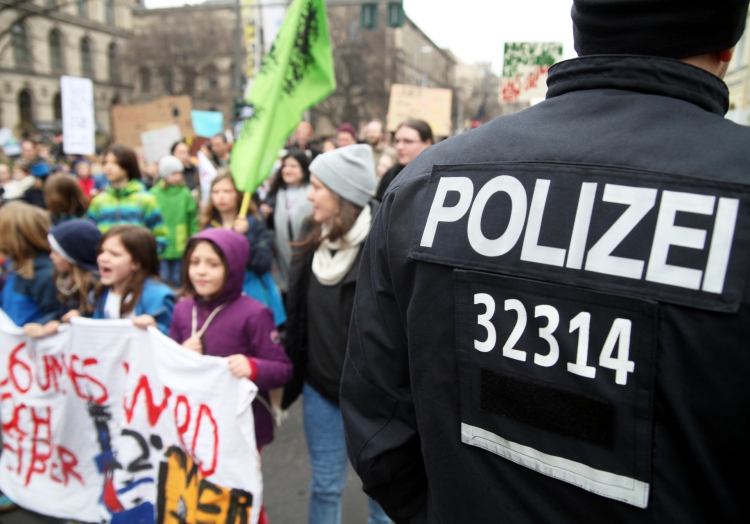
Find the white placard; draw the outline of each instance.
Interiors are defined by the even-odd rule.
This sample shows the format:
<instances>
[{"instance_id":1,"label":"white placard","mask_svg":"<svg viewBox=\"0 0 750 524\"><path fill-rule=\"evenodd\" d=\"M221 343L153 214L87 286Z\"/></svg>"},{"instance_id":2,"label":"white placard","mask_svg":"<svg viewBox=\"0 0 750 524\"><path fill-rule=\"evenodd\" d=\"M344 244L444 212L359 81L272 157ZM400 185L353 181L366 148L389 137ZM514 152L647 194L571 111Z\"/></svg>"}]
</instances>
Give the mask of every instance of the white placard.
<instances>
[{"instance_id":1,"label":"white placard","mask_svg":"<svg viewBox=\"0 0 750 524\"><path fill-rule=\"evenodd\" d=\"M145 156L148 162L156 162L164 156L171 154L171 148L174 143L182 139L179 125L173 124L168 126L153 130L141 133L141 140L144 150Z\"/></svg>"},{"instance_id":2,"label":"white placard","mask_svg":"<svg viewBox=\"0 0 750 524\"><path fill-rule=\"evenodd\" d=\"M62 76L60 80L61 86L62 108L63 150L65 154L77 154L90 155L95 153L95 128L94 105L93 84L92 79L68 76Z\"/></svg>"}]
</instances>

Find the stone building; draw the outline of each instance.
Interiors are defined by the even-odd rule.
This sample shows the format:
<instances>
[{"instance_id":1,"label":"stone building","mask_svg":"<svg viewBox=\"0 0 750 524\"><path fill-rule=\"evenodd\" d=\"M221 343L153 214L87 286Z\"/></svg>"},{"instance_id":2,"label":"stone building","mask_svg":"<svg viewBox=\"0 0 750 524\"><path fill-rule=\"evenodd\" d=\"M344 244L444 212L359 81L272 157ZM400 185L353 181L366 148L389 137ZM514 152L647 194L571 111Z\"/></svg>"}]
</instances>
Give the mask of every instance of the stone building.
<instances>
[{"instance_id":1,"label":"stone building","mask_svg":"<svg viewBox=\"0 0 750 524\"><path fill-rule=\"evenodd\" d=\"M124 73L122 62L123 51L132 34L132 7L135 0L28 0L20 2L0 0L0 5L13 5L0 11L0 126L23 130L35 127L56 130L60 128L61 112L60 75L91 77L94 83L95 119L100 132L110 132L110 109L112 104L129 102L132 81Z\"/></svg>"},{"instance_id":2,"label":"stone building","mask_svg":"<svg viewBox=\"0 0 750 524\"><path fill-rule=\"evenodd\" d=\"M311 122L317 135L332 135L341 122L350 122L356 126L361 125L373 118L386 120L391 85L395 83L432 87L453 88L456 59L449 51L440 49L407 15L402 28L388 28L386 4L379 4L377 24L375 29L361 29L361 5L336 5L332 2L327 6L337 84L337 91L311 111Z\"/></svg>"},{"instance_id":3,"label":"stone building","mask_svg":"<svg viewBox=\"0 0 750 524\"><path fill-rule=\"evenodd\" d=\"M730 92L730 109L741 109L750 108L750 37L747 29L735 48L735 52L732 60L729 65L727 73L725 77L725 82L729 88ZM750 28L750 14L748 15L747 27Z\"/></svg>"},{"instance_id":4,"label":"stone building","mask_svg":"<svg viewBox=\"0 0 750 524\"><path fill-rule=\"evenodd\" d=\"M127 68L133 79L132 102L147 102L158 97L174 95L189 95L192 99L194 109L223 112L226 126L231 118L236 90L235 63L235 4L233 0L210 0L202 4L172 8L150 9L138 6L133 9L133 25L134 39L129 43Z\"/></svg>"}]
</instances>

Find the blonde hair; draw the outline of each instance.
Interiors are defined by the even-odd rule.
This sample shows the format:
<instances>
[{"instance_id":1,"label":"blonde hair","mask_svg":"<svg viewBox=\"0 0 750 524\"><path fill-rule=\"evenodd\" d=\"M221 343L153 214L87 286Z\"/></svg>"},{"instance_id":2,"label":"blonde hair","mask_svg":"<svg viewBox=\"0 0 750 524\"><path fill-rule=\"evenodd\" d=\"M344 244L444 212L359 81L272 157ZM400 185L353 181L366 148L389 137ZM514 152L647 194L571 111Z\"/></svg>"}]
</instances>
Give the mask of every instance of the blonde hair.
<instances>
[{"instance_id":1,"label":"blonde hair","mask_svg":"<svg viewBox=\"0 0 750 524\"><path fill-rule=\"evenodd\" d=\"M93 304L90 304L89 295L95 284L95 279L91 273L76 264L71 264L71 269L66 275L55 270L52 277L58 291L58 300L64 303L70 294L75 294L80 302L79 310L82 314L87 315L93 312ZM70 278L74 286L67 295L60 285L60 278L65 278L66 276Z\"/></svg>"},{"instance_id":2,"label":"blonde hair","mask_svg":"<svg viewBox=\"0 0 750 524\"><path fill-rule=\"evenodd\" d=\"M40 208L32 205L20 202L11 202L0 208L0 252L10 258L17 273L25 279L32 279L34 275L33 258L41 253L51 251L47 238L50 222L48 214Z\"/></svg>"}]
</instances>

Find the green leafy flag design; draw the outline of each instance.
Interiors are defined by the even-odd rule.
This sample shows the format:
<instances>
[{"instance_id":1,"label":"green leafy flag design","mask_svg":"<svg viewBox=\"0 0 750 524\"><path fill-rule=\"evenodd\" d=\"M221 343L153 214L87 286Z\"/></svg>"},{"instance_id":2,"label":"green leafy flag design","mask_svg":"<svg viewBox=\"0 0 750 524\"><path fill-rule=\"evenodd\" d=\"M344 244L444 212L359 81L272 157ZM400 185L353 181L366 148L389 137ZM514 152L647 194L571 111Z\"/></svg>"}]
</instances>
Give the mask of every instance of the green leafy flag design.
<instances>
[{"instance_id":1,"label":"green leafy flag design","mask_svg":"<svg viewBox=\"0 0 750 524\"><path fill-rule=\"evenodd\" d=\"M238 190L253 193L269 175L279 151L301 120L303 113L335 91L336 87L331 46L324 0L294 0L287 13L272 48L264 58L260 71L256 76L242 113L241 131L232 151L230 168Z\"/></svg>"}]
</instances>

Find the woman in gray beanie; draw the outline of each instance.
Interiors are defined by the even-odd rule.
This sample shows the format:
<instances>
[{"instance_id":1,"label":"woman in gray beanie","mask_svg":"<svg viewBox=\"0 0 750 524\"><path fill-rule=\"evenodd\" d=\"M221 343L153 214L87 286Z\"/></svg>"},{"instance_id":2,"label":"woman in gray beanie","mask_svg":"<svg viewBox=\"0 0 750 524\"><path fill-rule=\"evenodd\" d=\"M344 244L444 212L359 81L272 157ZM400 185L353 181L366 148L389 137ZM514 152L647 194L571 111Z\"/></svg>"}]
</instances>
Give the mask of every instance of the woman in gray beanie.
<instances>
[{"instance_id":1,"label":"woman in gray beanie","mask_svg":"<svg viewBox=\"0 0 750 524\"><path fill-rule=\"evenodd\" d=\"M338 524L341 520L342 496L346 480L347 460L343 423L338 402L339 387L346 351L349 327L362 248L379 203L370 199L377 182L371 148L367 145L352 145L317 156L310 166L310 187L307 197L312 203L313 211L303 227L301 236L304 240L296 244L294 256L290 270L286 349L294 365L294 379L286 386L282 407L287 408L303 391L304 395L303 416L312 472L309 524ZM377 503L370 500L370 524L389 523L389 519Z\"/></svg>"}]
</instances>

